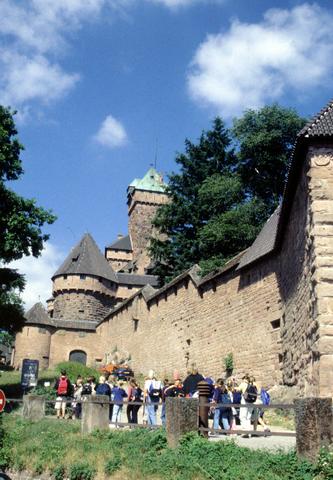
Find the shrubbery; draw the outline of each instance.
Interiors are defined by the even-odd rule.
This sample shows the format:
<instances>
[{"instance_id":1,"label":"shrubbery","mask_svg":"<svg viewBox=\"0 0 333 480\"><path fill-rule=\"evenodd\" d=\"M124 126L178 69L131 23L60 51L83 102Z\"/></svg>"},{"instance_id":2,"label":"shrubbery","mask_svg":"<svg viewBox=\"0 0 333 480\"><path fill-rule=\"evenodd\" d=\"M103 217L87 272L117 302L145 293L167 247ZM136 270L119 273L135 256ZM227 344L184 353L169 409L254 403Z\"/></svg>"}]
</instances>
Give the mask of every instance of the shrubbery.
<instances>
[{"instance_id":1,"label":"shrubbery","mask_svg":"<svg viewBox=\"0 0 333 480\"><path fill-rule=\"evenodd\" d=\"M96 369L89 367L77 362L61 362L56 367L56 372L59 377L61 370L65 370L70 380L74 383L79 375L86 379L89 376L94 376L98 380L100 373Z\"/></svg>"}]
</instances>

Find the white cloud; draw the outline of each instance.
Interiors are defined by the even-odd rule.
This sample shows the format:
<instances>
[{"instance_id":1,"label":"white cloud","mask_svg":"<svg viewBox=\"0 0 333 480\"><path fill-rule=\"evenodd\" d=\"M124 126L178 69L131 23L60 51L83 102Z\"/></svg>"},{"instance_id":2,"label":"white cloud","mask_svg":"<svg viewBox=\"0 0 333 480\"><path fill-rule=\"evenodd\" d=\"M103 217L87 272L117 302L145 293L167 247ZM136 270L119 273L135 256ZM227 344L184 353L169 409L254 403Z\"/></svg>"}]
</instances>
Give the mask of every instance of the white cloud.
<instances>
[{"instance_id":1,"label":"white cloud","mask_svg":"<svg viewBox=\"0 0 333 480\"><path fill-rule=\"evenodd\" d=\"M0 68L2 72L0 86L0 101L26 111L33 102L47 103L60 98L67 94L75 85L79 78L77 73L67 72L60 66L59 61L66 51L68 46L67 41L71 34L82 26L83 22L91 21L97 18L108 0L29 0L15 4L9 0L0 0L0 32L2 46L0 52Z\"/></svg>"},{"instance_id":2,"label":"white cloud","mask_svg":"<svg viewBox=\"0 0 333 480\"><path fill-rule=\"evenodd\" d=\"M51 278L57 269L64 256L56 246L48 242L40 257L36 258L32 256L24 257L21 259L11 262L8 267L18 269L19 273L24 274L26 281L26 287L22 294L23 302L24 300L26 311L36 303L40 301L44 304L47 299L51 297L52 291L52 285Z\"/></svg>"},{"instance_id":3,"label":"white cloud","mask_svg":"<svg viewBox=\"0 0 333 480\"><path fill-rule=\"evenodd\" d=\"M179 7L191 6L200 2L205 1L203 0L147 0L152 3L161 4L171 9L176 9Z\"/></svg>"},{"instance_id":4,"label":"white cloud","mask_svg":"<svg viewBox=\"0 0 333 480\"><path fill-rule=\"evenodd\" d=\"M102 123L100 129L94 137L95 141L104 146L111 148L119 147L125 145L127 141L127 135L125 129L121 123L111 115L108 115Z\"/></svg>"},{"instance_id":5,"label":"white cloud","mask_svg":"<svg viewBox=\"0 0 333 480\"><path fill-rule=\"evenodd\" d=\"M40 55L31 57L0 50L0 61L2 61L3 73L0 83L0 101L8 105L12 104L23 105L27 102L35 100L40 100L43 104L62 97L75 85L79 78L79 74L66 74L58 64L50 64L46 58Z\"/></svg>"},{"instance_id":6,"label":"white cloud","mask_svg":"<svg viewBox=\"0 0 333 480\"><path fill-rule=\"evenodd\" d=\"M190 94L195 100L212 106L225 116L234 116L246 108L258 107L268 102L277 100L288 91L292 90L297 93L303 93L326 84L333 67L333 15L316 5L303 4L290 10L272 9L267 11L262 22L257 24L249 24L234 20L227 32L208 36L195 53L188 76L188 85Z\"/></svg>"}]
</instances>

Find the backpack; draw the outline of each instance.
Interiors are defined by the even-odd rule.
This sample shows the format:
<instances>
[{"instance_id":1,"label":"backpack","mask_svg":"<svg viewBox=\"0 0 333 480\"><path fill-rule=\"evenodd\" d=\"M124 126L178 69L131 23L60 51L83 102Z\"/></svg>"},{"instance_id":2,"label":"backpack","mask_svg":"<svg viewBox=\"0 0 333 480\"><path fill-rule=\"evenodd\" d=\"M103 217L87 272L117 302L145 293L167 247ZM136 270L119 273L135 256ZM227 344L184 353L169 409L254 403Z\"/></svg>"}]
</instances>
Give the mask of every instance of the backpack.
<instances>
[{"instance_id":1,"label":"backpack","mask_svg":"<svg viewBox=\"0 0 333 480\"><path fill-rule=\"evenodd\" d=\"M252 384L249 384L244 394L244 398L247 403L253 403L257 400L257 396L258 394L256 386Z\"/></svg>"},{"instance_id":2,"label":"backpack","mask_svg":"<svg viewBox=\"0 0 333 480\"><path fill-rule=\"evenodd\" d=\"M268 392L264 389L262 387L260 397L263 405L269 405L270 403L270 396Z\"/></svg>"},{"instance_id":3,"label":"backpack","mask_svg":"<svg viewBox=\"0 0 333 480\"><path fill-rule=\"evenodd\" d=\"M153 380L150 385L148 391L150 399L153 402L159 402L159 401L161 394L161 386L160 382L156 381Z\"/></svg>"},{"instance_id":4,"label":"backpack","mask_svg":"<svg viewBox=\"0 0 333 480\"><path fill-rule=\"evenodd\" d=\"M142 391L140 387L138 387L133 390L133 394L132 395L133 401L138 402L142 401Z\"/></svg>"},{"instance_id":5,"label":"backpack","mask_svg":"<svg viewBox=\"0 0 333 480\"><path fill-rule=\"evenodd\" d=\"M221 398L221 399L220 403L225 404L232 404L231 399L228 393L222 393ZM221 414L222 413L226 413L230 411L230 407L220 407Z\"/></svg>"},{"instance_id":6,"label":"backpack","mask_svg":"<svg viewBox=\"0 0 333 480\"><path fill-rule=\"evenodd\" d=\"M88 383L87 383L83 385L81 395L91 395L92 393L92 388L90 384Z\"/></svg>"},{"instance_id":7,"label":"backpack","mask_svg":"<svg viewBox=\"0 0 333 480\"><path fill-rule=\"evenodd\" d=\"M66 377L64 378L61 377L59 381L58 387L57 389L57 393L58 395L63 396L67 394L68 386L68 380Z\"/></svg>"},{"instance_id":8,"label":"backpack","mask_svg":"<svg viewBox=\"0 0 333 480\"><path fill-rule=\"evenodd\" d=\"M236 404L241 404L241 400L242 396L241 397L241 392L235 391L233 393L233 402L231 403Z\"/></svg>"}]
</instances>

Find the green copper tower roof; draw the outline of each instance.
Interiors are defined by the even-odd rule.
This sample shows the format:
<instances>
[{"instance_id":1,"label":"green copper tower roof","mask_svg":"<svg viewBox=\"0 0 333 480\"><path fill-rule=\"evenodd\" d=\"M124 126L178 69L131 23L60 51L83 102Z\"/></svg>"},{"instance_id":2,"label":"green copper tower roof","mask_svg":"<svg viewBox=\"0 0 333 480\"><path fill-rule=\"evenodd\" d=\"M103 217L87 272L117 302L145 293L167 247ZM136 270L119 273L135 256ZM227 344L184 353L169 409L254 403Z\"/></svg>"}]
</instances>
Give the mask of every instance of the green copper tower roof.
<instances>
[{"instance_id":1,"label":"green copper tower roof","mask_svg":"<svg viewBox=\"0 0 333 480\"><path fill-rule=\"evenodd\" d=\"M135 179L130 183L129 188L134 187L135 189L144 190L163 193L165 192L166 185L163 181L161 174L158 173L155 168L150 168L142 179Z\"/></svg>"}]
</instances>

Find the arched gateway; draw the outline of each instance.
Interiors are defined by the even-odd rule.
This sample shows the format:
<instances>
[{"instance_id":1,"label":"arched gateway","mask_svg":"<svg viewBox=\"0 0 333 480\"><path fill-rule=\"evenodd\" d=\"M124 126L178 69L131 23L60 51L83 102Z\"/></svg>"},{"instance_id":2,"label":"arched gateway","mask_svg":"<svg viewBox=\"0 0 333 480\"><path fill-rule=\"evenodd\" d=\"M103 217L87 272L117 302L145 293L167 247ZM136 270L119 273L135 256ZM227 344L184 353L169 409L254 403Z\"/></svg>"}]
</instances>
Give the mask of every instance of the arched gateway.
<instances>
[{"instance_id":1,"label":"arched gateway","mask_svg":"<svg viewBox=\"0 0 333 480\"><path fill-rule=\"evenodd\" d=\"M69 357L69 361L77 362L82 364L85 365L86 365L87 361L87 355L84 351L80 350L74 350L70 352Z\"/></svg>"}]
</instances>

